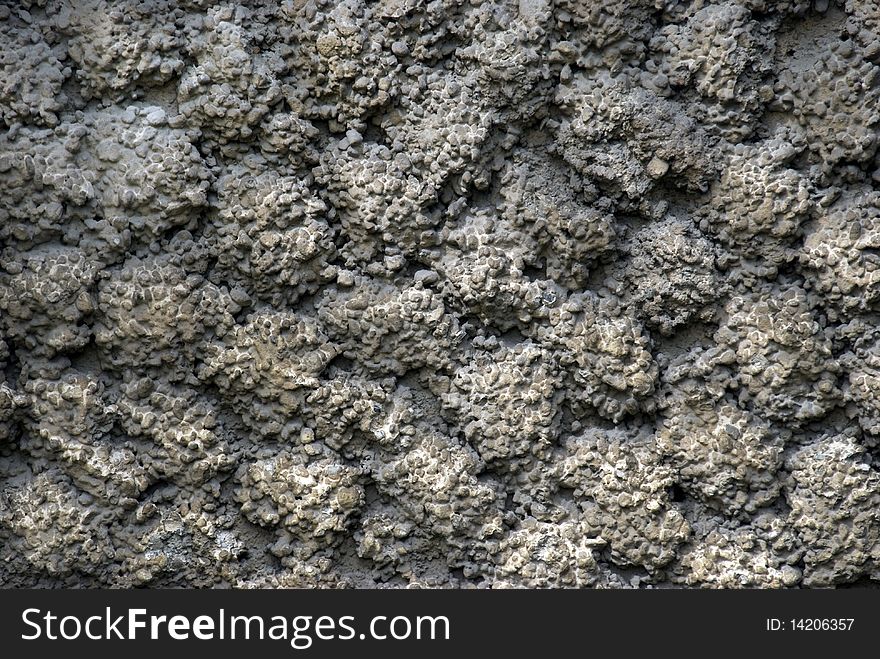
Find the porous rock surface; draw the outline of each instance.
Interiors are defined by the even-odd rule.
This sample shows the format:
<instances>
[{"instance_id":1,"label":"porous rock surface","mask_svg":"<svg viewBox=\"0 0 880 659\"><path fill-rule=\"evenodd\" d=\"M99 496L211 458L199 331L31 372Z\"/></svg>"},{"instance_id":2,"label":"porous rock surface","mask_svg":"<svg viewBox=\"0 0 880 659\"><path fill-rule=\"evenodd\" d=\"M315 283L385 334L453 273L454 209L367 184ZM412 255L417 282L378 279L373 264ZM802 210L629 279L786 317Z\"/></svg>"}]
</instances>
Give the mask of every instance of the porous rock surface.
<instances>
[{"instance_id":1,"label":"porous rock surface","mask_svg":"<svg viewBox=\"0 0 880 659\"><path fill-rule=\"evenodd\" d=\"M464 587L823 587L880 582L880 4L875 0L14 0L0 4L0 586Z\"/></svg>"}]
</instances>

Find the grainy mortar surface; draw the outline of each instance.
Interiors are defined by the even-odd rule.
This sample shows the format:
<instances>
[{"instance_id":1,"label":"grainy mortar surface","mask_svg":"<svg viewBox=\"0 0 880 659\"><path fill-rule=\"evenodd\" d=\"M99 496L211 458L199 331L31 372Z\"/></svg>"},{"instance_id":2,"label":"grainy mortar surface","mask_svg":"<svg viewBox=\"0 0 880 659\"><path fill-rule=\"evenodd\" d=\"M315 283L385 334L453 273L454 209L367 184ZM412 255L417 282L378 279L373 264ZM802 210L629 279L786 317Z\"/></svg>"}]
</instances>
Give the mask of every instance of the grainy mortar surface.
<instances>
[{"instance_id":1,"label":"grainy mortar surface","mask_svg":"<svg viewBox=\"0 0 880 659\"><path fill-rule=\"evenodd\" d=\"M880 173L877 155L880 101L880 5L874 0L602 0L314 0L231 2L203 0L24 0L0 3L0 580L2 586L109 586L776 587L863 585L880 580Z\"/></svg>"}]
</instances>

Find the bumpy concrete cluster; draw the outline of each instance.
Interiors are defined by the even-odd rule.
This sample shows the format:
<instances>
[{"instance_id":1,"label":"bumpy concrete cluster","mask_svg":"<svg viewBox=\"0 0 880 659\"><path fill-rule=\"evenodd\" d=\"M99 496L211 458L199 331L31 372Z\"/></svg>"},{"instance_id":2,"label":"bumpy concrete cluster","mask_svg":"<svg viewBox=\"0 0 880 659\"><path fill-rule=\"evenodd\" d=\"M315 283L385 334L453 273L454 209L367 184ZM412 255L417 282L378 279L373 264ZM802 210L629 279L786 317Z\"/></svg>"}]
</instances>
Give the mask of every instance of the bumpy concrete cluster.
<instances>
[{"instance_id":1,"label":"bumpy concrete cluster","mask_svg":"<svg viewBox=\"0 0 880 659\"><path fill-rule=\"evenodd\" d=\"M645 587L826 587L880 581L880 7L876 0L14 0L3 0L0 17L0 586Z\"/></svg>"}]
</instances>

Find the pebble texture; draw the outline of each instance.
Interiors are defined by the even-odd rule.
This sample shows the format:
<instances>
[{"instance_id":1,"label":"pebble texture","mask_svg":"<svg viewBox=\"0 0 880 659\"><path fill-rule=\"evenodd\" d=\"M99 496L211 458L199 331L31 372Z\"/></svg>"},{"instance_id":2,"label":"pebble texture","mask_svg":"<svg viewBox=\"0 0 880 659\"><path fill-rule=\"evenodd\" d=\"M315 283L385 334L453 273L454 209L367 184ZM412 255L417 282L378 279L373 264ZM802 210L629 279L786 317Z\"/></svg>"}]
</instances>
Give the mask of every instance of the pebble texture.
<instances>
[{"instance_id":1,"label":"pebble texture","mask_svg":"<svg viewBox=\"0 0 880 659\"><path fill-rule=\"evenodd\" d=\"M880 583L880 6L876 0L239 0L4 0L0 13L0 586L368 587L830 587Z\"/></svg>"}]
</instances>

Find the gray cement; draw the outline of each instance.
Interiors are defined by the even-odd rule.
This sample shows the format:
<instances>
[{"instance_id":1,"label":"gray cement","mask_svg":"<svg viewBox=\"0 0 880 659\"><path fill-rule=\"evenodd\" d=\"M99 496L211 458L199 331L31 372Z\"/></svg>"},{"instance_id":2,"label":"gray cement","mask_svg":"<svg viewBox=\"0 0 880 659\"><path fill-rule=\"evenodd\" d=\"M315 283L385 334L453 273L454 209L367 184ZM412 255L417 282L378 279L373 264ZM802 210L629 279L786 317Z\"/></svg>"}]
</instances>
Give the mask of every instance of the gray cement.
<instances>
[{"instance_id":1,"label":"gray cement","mask_svg":"<svg viewBox=\"0 0 880 659\"><path fill-rule=\"evenodd\" d=\"M880 115L880 4L874 0L606 0L252 0L19 0L0 5L0 586L364 587L821 587L880 582L880 179L877 132Z\"/></svg>"}]
</instances>

